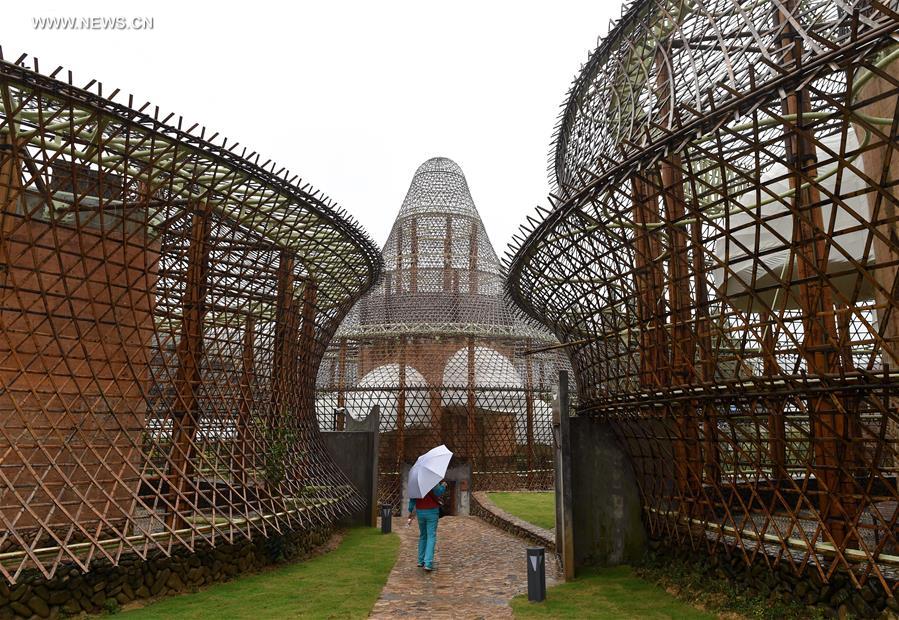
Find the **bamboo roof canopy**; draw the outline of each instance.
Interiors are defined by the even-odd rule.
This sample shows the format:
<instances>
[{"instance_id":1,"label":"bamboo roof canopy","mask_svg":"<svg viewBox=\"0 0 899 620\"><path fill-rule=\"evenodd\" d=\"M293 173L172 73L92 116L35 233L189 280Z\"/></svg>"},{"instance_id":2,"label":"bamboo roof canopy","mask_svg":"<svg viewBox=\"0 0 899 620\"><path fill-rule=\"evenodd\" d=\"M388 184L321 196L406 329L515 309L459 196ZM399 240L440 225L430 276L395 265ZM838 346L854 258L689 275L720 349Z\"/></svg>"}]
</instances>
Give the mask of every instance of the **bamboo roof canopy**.
<instances>
[{"instance_id":1,"label":"bamboo roof canopy","mask_svg":"<svg viewBox=\"0 0 899 620\"><path fill-rule=\"evenodd\" d=\"M351 305L376 281L382 262L375 246L342 209L293 174L232 141L92 81L80 88L62 68L41 74L37 60L23 55L14 62L0 59L0 322L0 576L11 584L38 572L44 579L72 568L87 571L97 559L112 563L274 535L333 521L361 501L324 449L314 418L314 382L326 345Z\"/></svg>"},{"instance_id":2,"label":"bamboo roof canopy","mask_svg":"<svg viewBox=\"0 0 899 620\"><path fill-rule=\"evenodd\" d=\"M899 558L899 492L897 474L899 439L899 278L899 193L899 16L897 3L856 1L708 2L640 0L630 3L576 77L560 118L550 159L553 204L529 222L508 255L507 295L529 315L553 330L571 356L578 383L578 414L611 424L637 476L648 534L663 541L827 581L842 572L853 585L895 590Z\"/></svg>"},{"instance_id":3,"label":"bamboo roof canopy","mask_svg":"<svg viewBox=\"0 0 899 620\"><path fill-rule=\"evenodd\" d=\"M362 421L377 405L381 434L381 500L398 505L399 478L403 465L442 442L455 452L455 463L469 463L473 469L473 485L480 488L545 488L552 485L551 405L560 369L568 366L564 355L551 348L557 342L546 329L536 327L504 298L502 266L490 242L460 166L449 159L436 156L418 167L382 252L384 270L378 283L354 306L338 330L319 371L317 401L318 425L324 429L344 429L347 417Z\"/></svg>"}]
</instances>

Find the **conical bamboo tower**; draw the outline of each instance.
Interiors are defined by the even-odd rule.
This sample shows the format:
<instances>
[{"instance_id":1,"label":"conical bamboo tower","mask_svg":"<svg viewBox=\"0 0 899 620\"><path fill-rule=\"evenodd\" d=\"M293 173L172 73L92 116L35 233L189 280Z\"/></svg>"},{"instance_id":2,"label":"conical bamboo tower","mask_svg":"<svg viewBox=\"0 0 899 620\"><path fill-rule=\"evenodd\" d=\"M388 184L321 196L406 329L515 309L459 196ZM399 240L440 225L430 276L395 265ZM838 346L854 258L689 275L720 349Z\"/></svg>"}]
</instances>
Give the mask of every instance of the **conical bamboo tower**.
<instances>
[{"instance_id":1,"label":"conical bamboo tower","mask_svg":"<svg viewBox=\"0 0 899 620\"><path fill-rule=\"evenodd\" d=\"M439 157L427 160L416 171L382 253L385 268L380 282L356 304L338 331L320 369L318 379L317 416L322 430L343 429L347 417L364 419L376 404L380 408L382 499L390 501L398 498L398 481L402 466L436 444L445 443L456 454L456 462L471 463L475 488L547 487L552 485L551 426L551 401L559 369L567 364L554 350L540 351L557 343L548 332L530 326L503 296L503 271L473 200L461 168L450 159Z\"/></svg>"}]
</instances>

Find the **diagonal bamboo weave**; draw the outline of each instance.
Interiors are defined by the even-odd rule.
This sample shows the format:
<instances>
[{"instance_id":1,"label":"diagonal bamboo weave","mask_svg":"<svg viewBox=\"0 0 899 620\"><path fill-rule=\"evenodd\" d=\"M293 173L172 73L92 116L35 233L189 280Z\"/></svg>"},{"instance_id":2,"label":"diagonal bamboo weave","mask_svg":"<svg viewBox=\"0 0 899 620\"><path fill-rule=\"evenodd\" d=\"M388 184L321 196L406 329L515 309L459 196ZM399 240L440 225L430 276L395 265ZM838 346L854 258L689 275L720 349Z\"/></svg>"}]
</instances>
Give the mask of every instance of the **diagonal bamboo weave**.
<instances>
[{"instance_id":1,"label":"diagonal bamboo weave","mask_svg":"<svg viewBox=\"0 0 899 620\"><path fill-rule=\"evenodd\" d=\"M899 400L899 245L896 184L899 180L899 17L896 2L642 0L632 3L577 77L560 121L551 168L558 186L552 211L543 212L510 257L509 294L526 312L553 328L570 353L578 378L580 414L611 423L629 454L645 501L645 522L652 536L712 552L724 550L747 561L827 578L845 569L857 585L869 580L891 586L899 568L899 491L897 487Z\"/></svg>"},{"instance_id":2,"label":"diagonal bamboo weave","mask_svg":"<svg viewBox=\"0 0 899 620\"><path fill-rule=\"evenodd\" d=\"M49 577L67 566L87 570L96 558L108 561L263 536L330 521L359 501L318 440L313 407L314 380L325 347L344 314L375 279L381 264L376 248L343 213L288 172L237 146L146 105L138 107L93 81L84 88L39 73L36 60L26 69L24 56L15 63L0 61L0 496L0 574L12 584L30 569Z\"/></svg>"}]
</instances>

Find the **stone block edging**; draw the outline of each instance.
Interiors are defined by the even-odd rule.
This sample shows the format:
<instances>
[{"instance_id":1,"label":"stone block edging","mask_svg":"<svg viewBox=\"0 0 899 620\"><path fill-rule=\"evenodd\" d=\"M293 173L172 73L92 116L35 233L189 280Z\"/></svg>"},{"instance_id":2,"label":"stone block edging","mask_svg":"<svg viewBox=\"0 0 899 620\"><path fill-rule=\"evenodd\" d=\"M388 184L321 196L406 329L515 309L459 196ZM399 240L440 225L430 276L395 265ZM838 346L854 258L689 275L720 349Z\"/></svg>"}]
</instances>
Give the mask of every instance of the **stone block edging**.
<instances>
[{"instance_id":1,"label":"stone block edging","mask_svg":"<svg viewBox=\"0 0 899 620\"><path fill-rule=\"evenodd\" d=\"M471 514L480 518L515 536L525 539L545 548L547 552L555 552L555 533L525 521L501 509L492 502L485 491L474 491L471 496Z\"/></svg>"},{"instance_id":2,"label":"stone block edging","mask_svg":"<svg viewBox=\"0 0 899 620\"><path fill-rule=\"evenodd\" d=\"M46 579L33 568L21 576L18 585L11 586L0 576L0 620L53 618L115 611L133 601L195 591L199 588L232 579L242 574L256 572L268 566L287 561L297 561L306 557L317 547L326 544L335 530L329 523L262 538L212 546L203 544L192 553L180 547L167 556L158 550L150 551L145 559L136 556L123 556L115 567L106 559L93 560L87 573L74 566L61 565L52 579Z\"/></svg>"}]
</instances>

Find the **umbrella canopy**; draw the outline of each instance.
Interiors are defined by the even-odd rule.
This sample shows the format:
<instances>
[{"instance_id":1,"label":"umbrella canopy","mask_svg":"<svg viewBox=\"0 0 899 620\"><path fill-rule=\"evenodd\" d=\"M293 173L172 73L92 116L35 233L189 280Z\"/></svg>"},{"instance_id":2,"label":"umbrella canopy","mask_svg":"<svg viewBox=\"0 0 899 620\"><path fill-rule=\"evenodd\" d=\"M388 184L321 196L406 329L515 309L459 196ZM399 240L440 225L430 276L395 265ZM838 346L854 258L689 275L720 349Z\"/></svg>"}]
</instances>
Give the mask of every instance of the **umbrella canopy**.
<instances>
[{"instance_id":1,"label":"umbrella canopy","mask_svg":"<svg viewBox=\"0 0 899 620\"><path fill-rule=\"evenodd\" d=\"M418 457L409 474L408 492L410 498L422 498L444 478L449 463L453 455L443 444Z\"/></svg>"}]
</instances>

